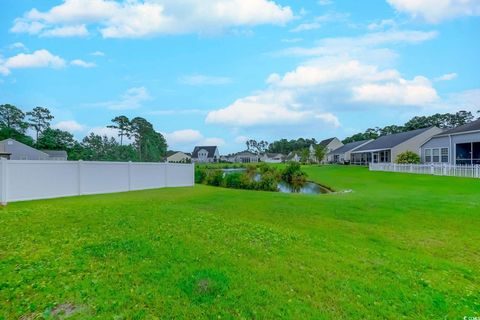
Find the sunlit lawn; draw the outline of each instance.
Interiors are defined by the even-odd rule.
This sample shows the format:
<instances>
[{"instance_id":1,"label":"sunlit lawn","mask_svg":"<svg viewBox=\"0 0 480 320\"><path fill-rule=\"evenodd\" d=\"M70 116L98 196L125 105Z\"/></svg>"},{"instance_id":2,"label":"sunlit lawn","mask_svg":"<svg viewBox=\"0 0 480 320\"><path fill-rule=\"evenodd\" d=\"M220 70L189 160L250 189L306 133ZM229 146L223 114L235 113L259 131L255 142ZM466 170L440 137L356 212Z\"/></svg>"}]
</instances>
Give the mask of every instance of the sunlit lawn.
<instances>
[{"instance_id":1,"label":"sunlit lawn","mask_svg":"<svg viewBox=\"0 0 480 320\"><path fill-rule=\"evenodd\" d=\"M63 313L73 319L237 318L256 319L388 318L437 319L442 318L461 319L465 316L480 316L480 180L373 172L357 167L312 167L305 168L311 179L340 191L351 189L351 193L323 195L298 195L225 189L203 186L14 203L0 210L0 319L55 317Z\"/></svg>"}]
</instances>

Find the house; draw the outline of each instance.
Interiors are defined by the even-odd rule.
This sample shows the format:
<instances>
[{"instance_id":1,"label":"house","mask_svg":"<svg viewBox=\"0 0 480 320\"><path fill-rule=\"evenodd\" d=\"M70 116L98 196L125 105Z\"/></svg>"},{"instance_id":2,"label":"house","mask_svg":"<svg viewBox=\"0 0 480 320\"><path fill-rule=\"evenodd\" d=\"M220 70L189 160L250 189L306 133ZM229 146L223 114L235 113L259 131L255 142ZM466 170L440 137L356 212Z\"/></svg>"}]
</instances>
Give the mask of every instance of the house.
<instances>
[{"instance_id":1,"label":"house","mask_svg":"<svg viewBox=\"0 0 480 320\"><path fill-rule=\"evenodd\" d=\"M187 163L191 162L191 156L189 153L185 153L180 151L168 151L166 155L166 162L171 163Z\"/></svg>"},{"instance_id":2,"label":"house","mask_svg":"<svg viewBox=\"0 0 480 320\"><path fill-rule=\"evenodd\" d=\"M335 137L331 137L333 138L326 139L320 142L318 145L324 147L326 152L325 151L325 155L324 159L320 160L321 163L328 162L332 162L334 158L328 157L329 153L343 146L343 143L337 138ZM312 145L310 151L312 156ZM316 160L316 156L312 159ZM314 148L313 150L313 156L314 154Z\"/></svg>"},{"instance_id":3,"label":"house","mask_svg":"<svg viewBox=\"0 0 480 320\"><path fill-rule=\"evenodd\" d=\"M229 155L225 158L227 162L238 163L256 163L260 162L260 156L256 154L247 150L233 154Z\"/></svg>"},{"instance_id":4,"label":"house","mask_svg":"<svg viewBox=\"0 0 480 320\"><path fill-rule=\"evenodd\" d=\"M446 163L454 165L465 165L480 164L480 119L450 130L445 131L434 136L427 140L421 147L421 158L423 163Z\"/></svg>"},{"instance_id":5,"label":"house","mask_svg":"<svg viewBox=\"0 0 480 320\"><path fill-rule=\"evenodd\" d=\"M372 141L374 140L361 140L363 141L358 141L345 144L339 148L334 150L327 154L327 158L332 159L332 160L328 162L342 164L350 164L351 162L351 153L359 148Z\"/></svg>"},{"instance_id":6,"label":"house","mask_svg":"<svg viewBox=\"0 0 480 320\"><path fill-rule=\"evenodd\" d=\"M286 157L285 161L286 160L288 162L300 162L301 160L301 155L296 152L290 152Z\"/></svg>"},{"instance_id":7,"label":"house","mask_svg":"<svg viewBox=\"0 0 480 320\"><path fill-rule=\"evenodd\" d=\"M432 137L442 132L442 130L436 127L429 127L415 130L382 136L358 148L351 153L351 161L356 164L379 163L390 163L394 162L398 155L406 151L410 151L419 154L421 145Z\"/></svg>"},{"instance_id":8,"label":"house","mask_svg":"<svg viewBox=\"0 0 480 320\"><path fill-rule=\"evenodd\" d=\"M286 157L283 154L279 153L267 153L263 154L260 160L263 162L268 163L280 163L284 162Z\"/></svg>"},{"instance_id":9,"label":"house","mask_svg":"<svg viewBox=\"0 0 480 320\"><path fill-rule=\"evenodd\" d=\"M13 139L6 139L0 142L0 153L5 154L4 158L5 157L11 160L50 160L48 154L42 151L36 149L17 141Z\"/></svg>"},{"instance_id":10,"label":"house","mask_svg":"<svg viewBox=\"0 0 480 320\"><path fill-rule=\"evenodd\" d=\"M68 155L66 151L62 150L40 150L43 152L49 155L49 156L48 160L63 161L67 161L68 159Z\"/></svg>"},{"instance_id":11,"label":"house","mask_svg":"<svg viewBox=\"0 0 480 320\"><path fill-rule=\"evenodd\" d=\"M196 146L193 151L192 154L191 158L192 162L197 163L207 163L218 162L220 158L219 151L217 146Z\"/></svg>"}]
</instances>

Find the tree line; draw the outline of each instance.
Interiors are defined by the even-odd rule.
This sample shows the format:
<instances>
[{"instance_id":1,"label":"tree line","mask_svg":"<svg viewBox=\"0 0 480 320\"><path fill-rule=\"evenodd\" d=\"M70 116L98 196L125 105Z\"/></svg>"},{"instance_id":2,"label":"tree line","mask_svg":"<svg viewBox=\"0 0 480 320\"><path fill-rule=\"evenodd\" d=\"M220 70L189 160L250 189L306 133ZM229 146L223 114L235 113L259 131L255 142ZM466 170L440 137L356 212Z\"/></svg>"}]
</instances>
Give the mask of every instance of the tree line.
<instances>
[{"instance_id":1,"label":"tree line","mask_svg":"<svg viewBox=\"0 0 480 320\"><path fill-rule=\"evenodd\" d=\"M154 162L161 161L166 154L167 144L163 135L156 131L151 123L141 117L130 119L124 115L118 116L111 120L112 124L106 127L117 129L119 141L112 137L91 133L85 137L81 141L77 141L72 134L66 131L52 128L51 123L54 118L49 109L44 107L36 107L29 111L25 112L13 105L3 103L0 107L0 140L11 138L38 149L53 150L66 150L70 160L111 161L133 161ZM35 132L35 139L27 134L28 128Z\"/></svg>"}]
</instances>

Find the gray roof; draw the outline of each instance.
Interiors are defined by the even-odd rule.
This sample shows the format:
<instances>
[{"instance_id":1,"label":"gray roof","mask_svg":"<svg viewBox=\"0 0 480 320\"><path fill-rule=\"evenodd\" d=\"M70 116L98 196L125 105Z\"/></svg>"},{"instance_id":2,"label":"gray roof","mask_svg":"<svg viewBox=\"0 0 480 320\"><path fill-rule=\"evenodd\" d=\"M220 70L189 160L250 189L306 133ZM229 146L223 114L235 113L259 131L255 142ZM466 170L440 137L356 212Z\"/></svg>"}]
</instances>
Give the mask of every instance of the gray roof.
<instances>
[{"instance_id":1,"label":"gray roof","mask_svg":"<svg viewBox=\"0 0 480 320\"><path fill-rule=\"evenodd\" d=\"M372 140L363 140L361 141L357 141L349 143L346 144L341 147L330 152L329 154L340 154L348 152Z\"/></svg>"},{"instance_id":2,"label":"gray roof","mask_svg":"<svg viewBox=\"0 0 480 320\"><path fill-rule=\"evenodd\" d=\"M206 150L208 153L208 158L213 158L217 149L217 146L196 146L193 151L192 154L192 158L198 158L198 152L202 149Z\"/></svg>"},{"instance_id":3,"label":"gray roof","mask_svg":"<svg viewBox=\"0 0 480 320\"><path fill-rule=\"evenodd\" d=\"M333 138L326 139L320 142L319 145L326 147L327 145L335 139L335 137L331 137Z\"/></svg>"},{"instance_id":4,"label":"gray roof","mask_svg":"<svg viewBox=\"0 0 480 320\"><path fill-rule=\"evenodd\" d=\"M457 134L471 131L475 131L480 130L480 117L479 119L452 129L446 131L438 135L438 136L442 135Z\"/></svg>"},{"instance_id":5,"label":"gray roof","mask_svg":"<svg viewBox=\"0 0 480 320\"><path fill-rule=\"evenodd\" d=\"M361 151L379 150L390 149L423 133L431 129L433 127L428 127L430 128L425 128L404 132L382 136L371 142L355 150L354 153L363 152Z\"/></svg>"},{"instance_id":6,"label":"gray roof","mask_svg":"<svg viewBox=\"0 0 480 320\"><path fill-rule=\"evenodd\" d=\"M67 157L67 152L64 150L40 150L43 152L47 154L51 157Z\"/></svg>"}]
</instances>

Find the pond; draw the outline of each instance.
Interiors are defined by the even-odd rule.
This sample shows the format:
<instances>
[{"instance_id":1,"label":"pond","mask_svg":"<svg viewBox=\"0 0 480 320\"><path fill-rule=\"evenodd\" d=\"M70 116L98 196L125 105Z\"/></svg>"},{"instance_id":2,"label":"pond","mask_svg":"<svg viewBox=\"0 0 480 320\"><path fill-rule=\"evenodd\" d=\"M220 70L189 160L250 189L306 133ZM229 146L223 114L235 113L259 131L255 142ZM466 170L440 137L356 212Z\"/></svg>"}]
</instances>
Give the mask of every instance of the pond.
<instances>
[{"instance_id":1,"label":"pond","mask_svg":"<svg viewBox=\"0 0 480 320\"><path fill-rule=\"evenodd\" d=\"M294 187L286 182L282 181L278 183L278 191L282 193L289 193L312 194L322 194L331 193L330 190L316 183L312 182L307 182L299 189ZM247 170L244 168L237 168L233 169L222 169L225 175L232 173L239 172L243 172ZM260 181L261 175L257 173L254 178L256 181Z\"/></svg>"}]
</instances>

